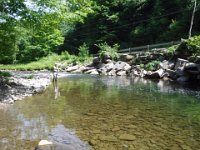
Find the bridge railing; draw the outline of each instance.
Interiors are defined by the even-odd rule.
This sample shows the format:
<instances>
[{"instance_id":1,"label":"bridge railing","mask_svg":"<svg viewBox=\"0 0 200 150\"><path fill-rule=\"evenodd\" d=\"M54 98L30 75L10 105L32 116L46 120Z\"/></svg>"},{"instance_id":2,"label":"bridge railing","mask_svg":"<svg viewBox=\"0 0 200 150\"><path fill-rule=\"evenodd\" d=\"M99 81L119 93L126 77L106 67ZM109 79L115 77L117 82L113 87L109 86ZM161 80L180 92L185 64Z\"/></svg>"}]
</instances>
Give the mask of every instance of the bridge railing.
<instances>
[{"instance_id":1,"label":"bridge railing","mask_svg":"<svg viewBox=\"0 0 200 150\"><path fill-rule=\"evenodd\" d=\"M135 47L129 48L118 50L118 53L130 53L128 54L134 53L138 53L144 51L150 51L154 49L156 50L157 48L161 48L170 46L174 45L179 44L182 42L180 41L170 41L172 42L168 42L155 44L148 45ZM93 54L93 56L98 56L98 54Z\"/></svg>"},{"instance_id":2,"label":"bridge railing","mask_svg":"<svg viewBox=\"0 0 200 150\"><path fill-rule=\"evenodd\" d=\"M123 49L119 50L118 53L133 53L143 51L149 51L157 48L161 48L174 45L179 44L182 42L180 41L172 41L170 42L160 43L156 44L141 46L131 48Z\"/></svg>"}]
</instances>

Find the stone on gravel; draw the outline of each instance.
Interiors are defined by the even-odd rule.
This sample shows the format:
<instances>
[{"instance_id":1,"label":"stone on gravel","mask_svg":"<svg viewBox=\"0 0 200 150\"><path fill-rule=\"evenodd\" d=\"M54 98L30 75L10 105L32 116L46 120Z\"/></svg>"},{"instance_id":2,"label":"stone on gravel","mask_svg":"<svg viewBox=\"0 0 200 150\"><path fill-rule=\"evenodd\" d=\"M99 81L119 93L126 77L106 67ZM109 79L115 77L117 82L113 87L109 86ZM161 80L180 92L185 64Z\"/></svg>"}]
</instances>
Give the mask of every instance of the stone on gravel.
<instances>
[{"instance_id":1,"label":"stone on gravel","mask_svg":"<svg viewBox=\"0 0 200 150\"><path fill-rule=\"evenodd\" d=\"M109 135L111 136L101 136L98 138L102 141L115 142L117 142L117 138L115 136Z\"/></svg>"},{"instance_id":2,"label":"stone on gravel","mask_svg":"<svg viewBox=\"0 0 200 150\"><path fill-rule=\"evenodd\" d=\"M125 134L123 134L119 136L119 139L122 140L128 141L132 141L136 140L136 137L133 135Z\"/></svg>"}]
</instances>

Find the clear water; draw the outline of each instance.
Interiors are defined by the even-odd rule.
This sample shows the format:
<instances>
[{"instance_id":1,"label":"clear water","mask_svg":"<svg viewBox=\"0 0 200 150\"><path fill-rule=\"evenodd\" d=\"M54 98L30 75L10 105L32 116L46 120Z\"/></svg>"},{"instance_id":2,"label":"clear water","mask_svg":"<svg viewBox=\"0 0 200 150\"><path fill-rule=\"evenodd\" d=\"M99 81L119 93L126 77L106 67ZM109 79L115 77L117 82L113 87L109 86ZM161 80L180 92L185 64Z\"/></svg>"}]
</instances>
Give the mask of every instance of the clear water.
<instances>
[{"instance_id":1,"label":"clear water","mask_svg":"<svg viewBox=\"0 0 200 150\"><path fill-rule=\"evenodd\" d=\"M88 142L93 149L100 150L196 150L200 149L200 101L196 96L184 94L188 91L161 81L155 82L137 78L131 79L124 77L104 77L94 76L70 75L65 78L59 80L57 85L53 84L43 93L18 102L8 108L0 109L0 150L34 150L34 148L41 139L52 139L58 142L66 144L70 144L78 149L90 149ZM198 96L199 92L193 92Z\"/></svg>"}]
</instances>

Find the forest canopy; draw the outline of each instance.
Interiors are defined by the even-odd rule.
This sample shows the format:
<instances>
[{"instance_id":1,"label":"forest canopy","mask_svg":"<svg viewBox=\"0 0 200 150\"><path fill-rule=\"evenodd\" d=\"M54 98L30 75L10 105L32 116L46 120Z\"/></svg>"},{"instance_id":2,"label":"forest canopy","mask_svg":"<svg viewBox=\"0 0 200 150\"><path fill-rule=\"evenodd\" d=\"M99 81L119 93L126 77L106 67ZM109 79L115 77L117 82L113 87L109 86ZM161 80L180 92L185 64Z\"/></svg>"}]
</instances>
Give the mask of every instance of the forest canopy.
<instances>
[{"instance_id":1,"label":"forest canopy","mask_svg":"<svg viewBox=\"0 0 200 150\"><path fill-rule=\"evenodd\" d=\"M119 44L120 48L124 48L136 46L176 40L180 40L182 38L188 38L189 27L194 6L194 0L174 0L170 1L164 0L81 0L0 0L0 63L13 63L34 61L53 53L61 53L65 50L71 54L79 54L79 47L85 44L90 49L90 53L96 53L98 49L97 45L105 42L110 45ZM192 35L196 35L200 34L200 11L199 0L197 0L197 7L195 13Z\"/></svg>"}]
</instances>

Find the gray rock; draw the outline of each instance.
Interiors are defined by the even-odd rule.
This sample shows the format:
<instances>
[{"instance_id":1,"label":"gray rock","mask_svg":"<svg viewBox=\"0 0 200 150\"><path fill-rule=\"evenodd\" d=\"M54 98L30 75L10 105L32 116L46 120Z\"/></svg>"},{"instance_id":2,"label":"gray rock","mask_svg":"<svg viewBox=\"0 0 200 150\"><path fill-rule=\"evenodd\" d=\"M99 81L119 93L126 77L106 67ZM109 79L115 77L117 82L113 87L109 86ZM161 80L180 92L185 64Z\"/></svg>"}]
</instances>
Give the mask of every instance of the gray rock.
<instances>
[{"instance_id":1,"label":"gray rock","mask_svg":"<svg viewBox=\"0 0 200 150\"><path fill-rule=\"evenodd\" d=\"M156 78L162 78L165 72L164 69L160 69L154 72L148 72L145 76L145 77L153 79Z\"/></svg>"},{"instance_id":2,"label":"gray rock","mask_svg":"<svg viewBox=\"0 0 200 150\"><path fill-rule=\"evenodd\" d=\"M107 74L107 75L112 76L116 76L116 71L114 69L110 70Z\"/></svg>"},{"instance_id":3,"label":"gray rock","mask_svg":"<svg viewBox=\"0 0 200 150\"><path fill-rule=\"evenodd\" d=\"M186 64L187 63L190 61L184 59L178 58L175 66L175 70L176 70L181 67L184 67Z\"/></svg>"},{"instance_id":4,"label":"gray rock","mask_svg":"<svg viewBox=\"0 0 200 150\"><path fill-rule=\"evenodd\" d=\"M161 79L162 78L165 72L164 69L160 68L162 69L160 69L156 71L159 75Z\"/></svg>"},{"instance_id":5,"label":"gray rock","mask_svg":"<svg viewBox=\"0 0 200 150\"><path fill-rule=\"evenodd\" d=\"M92 75L98 75L99 73L96 69L91 72L89 73Z\"/></svg>"},{"instance_id":6,"label":"gray rock","mask_svg":"<svg viewBox=\"0 0 200 150\"><path fill-rule=\"evenodd\" d=\"M114 64L115 63L111 62L104 65L104 66L107 70L108 71L112 70L114 68Z\"/></svg>"},{"instance_id":7,"label":"gray rock","mask_svg":"<svg viewBox=\"0 0 200 150\"><path fill-rule=\"evenodd\" d=\"M166 73L167 73L170 78L175 79L178 77L178 76L175 71L170 69L166 69L165 72Z\"/></svg>"},{"instance_id":8,"label":"gray rock","mask_svg":"<svg viewBox=\"0 0 200 150\"><path fill-rule=\"evenodd\" d=\"M47 140L41 140L36 148L36 150L80 150L91 150L91 148L88 144L77 137L75 133L71 130L70 129L66 129L63 125L57 125L56 127L52 129L47 138Z\"/></svg>"},{"instance_id":9,"label":"gray rock","mask_svg":"<svg viewBox=\"0 0 200 150\"><path fill-rule=\"evenodd\" d=\"M113 62L112 62L105 64L101 64L101 66L98 70L98 72L102 75L107 75L112 69L113 71L114 66Z\"/></svg>"},{"instance_id":10,"label":"gray rock","mask_svg":"<svg viewBox=\"0 0 200 150\"><path fill-rule=\"evenodd\" d=\"M195 62L195 63L200 64L200 56L197 56Z\"/></svg>"},{"instance_id":11,"label":"gray rock","mask_svg":"<svg viewBox=\"0 0 200 150\"><path fill-rule=\"evenodd\" d=\"M94 75L99 74L97 70L96 69L93 69L86 71L85 74L93 74Z\"/></svg>"},{"instance_id":12,"label":"gray rock","mask_svg":"<svg viewBox=\"0 0 200 150\"><path fill-rule=\"evenodd\" d=\"M160 78L159 74L157 73L159 72L149 72L144 76L150 79L153 79Z\"/></svg>"},{"instance_id":13,"label":"gray rock","mask_svg":"<svg viewBox=\"0 0 200 150\"><path fill-rule=\"evenodd\" d=\"M198 70L199 64L193 63L186 63L185 68L187 70Z\"/></svg>"},{"instance_id":14,"label":"gray rock","mask_svg":"<svg viewBox=\"0 0 200 150\"><path fill-rule=\"evenodd\" d=\"M103 68L98 69L99 74L102 75L107 75L107 71L108 71L105 67L101 67Z\"/></svg>"},{"instance_id":15,"label":"gray rock","mask_svg":"<svg viewBox=\"0 0 200 150\"><path fill-rule=\"evenodd\" d=\"M108 64L106 63L111 63L113 61L111 59L107 59L103 62L105 63Z\"/></svg>"},{"instance_id":16,"label":"gray rock","mask_svg":"<svg viewBox=\"0 0 200 150\"><path fill-rule=\"evenodd\" d=\"M0 95L0 101L6 103L13 103L18 100L20 100L28 96L32 96L34 94L42 92L51 82L49 73L44 75L46 77L42 77L44 76L38 74L34 74L34 78L33 79L29 79L25 78L22 76L18 76L16 72L15 75L11 78L10 79L8 83L2 87L0 87L1 94ZM24 73L23 75L28 75ZM21 71L19 74L21 75ZM35 77L38 76L40 77Z\"/></svg>"},{"instance_id":17,"label":"gray rock","mask_svg":"<svg viewBox=\"0 0 200 150\"><path fill-rule=\"evenodd\" d=\"M126 72L127 71L121 70L116 73L118 77L119 76L126 76L127 75Z\"/></svg>"},{"instance_id":18,"label":"gray rock","mask_svg":"<svg viewBox=\"0 0 200 150\"><path fill-rule=\"evenodd\" d=\"M81 73L87 68L83 66L78 66L80 67L76 70L72 71L72 73Z\"/></svg>"},{"instance_id":19,"label":"gray rock","mask_svg":"<svg viewBox=\"0 0 200 150\"><path fill-rule=\"evenodd\" d=\"M190 74L197 75L195 74L200 74L200 64L192 63L187 63L185 66L185 71Z\"/></svg>"},{"instance_id":20,"label":"gray rock","mask_svg":"<svg viewBox=\"0 0 200 150\"><path fill-rule=\"evenodd\" d=\"M175 65L174 63L166 60L164 60L164 61L160 63L160 68L165 69L173 69Z\"/></svg>"},{"instance_id":21,"label":"gray rock","mask_svg":"<svg viewBox=\"0 0 200 150\"><path fill-rule=\"evenodd\" d=\"M79 69L80 66L78 65L74 65L76 66L72 66L65 69L65 71L70 72L74 71L78 69Z\"/></svg>"},{"instance_id":22,"label":"gray rock","mask_svg":"<svg viewBox=\"0 0 200 150\"><path fill-rule=\"evenodd\" d=\"M101 136L98 138L102 141L115 142L117 142L118 141L116 137L111 135L109 136Z\"/></svg>"},{"instance_id":23,"label":"gray rock","mask_svg":"<svg viewBox=\"0 0 200 150\"><path fill-rule=\"evenodd\" d=\"M175 71L178 76L184 76L186 74L184 66L180 67L178 67Z\"/></svg>"},{"instance_id":24,"label":"gray rock","mask_svg":"<svg viewBox=\"0 0 200 150\"><path fill-rule=\"evenodd\" d=\"M128 141L132 141L136 140L136 137L133 135L125 134L123 134L119 136L119 139L122 140Z\"/></svg>"},{"instance_id":25,"label":"gray rock","mask_svg":"<svg viewBox=\"0 0 200 150\"><path fill-rule=\"evenodd\" d=\"M81 71L84 73L90 70L95 69L97 68L94 67L86 67Z\"/></svg>"},{"instance_id":26,"label":"gray rock","mask_svg":"<svg viewBox=\"0 0 200 150\"><path fill-rule=\"evenodd\" d=\"M121 61L117 61L115 64L114 68L116 71L123 70L127 71L131 69L131 66L127 63Z\"/></svg>"}]
</instances>

